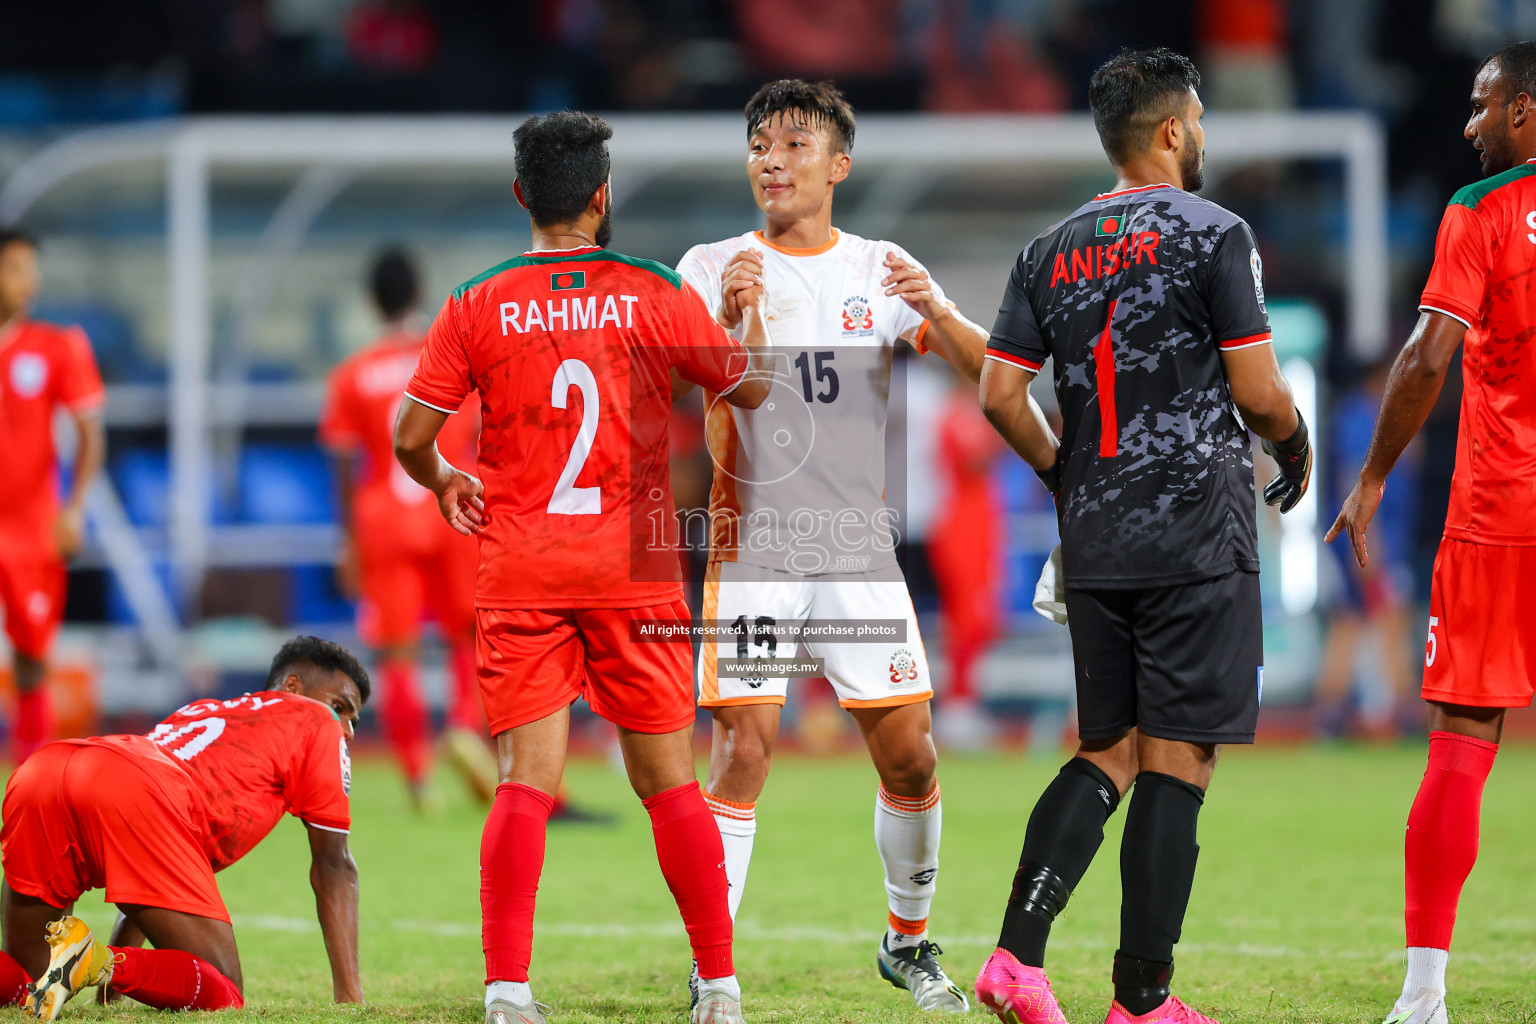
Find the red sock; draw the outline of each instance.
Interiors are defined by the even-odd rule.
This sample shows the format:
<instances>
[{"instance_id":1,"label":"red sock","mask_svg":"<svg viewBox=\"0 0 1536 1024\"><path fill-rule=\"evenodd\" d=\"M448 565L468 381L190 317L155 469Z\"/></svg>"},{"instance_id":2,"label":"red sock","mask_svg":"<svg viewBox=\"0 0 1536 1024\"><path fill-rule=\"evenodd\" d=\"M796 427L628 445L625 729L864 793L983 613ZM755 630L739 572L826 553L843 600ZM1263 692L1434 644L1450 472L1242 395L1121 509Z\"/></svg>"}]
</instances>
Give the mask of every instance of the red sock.
<instances>
[{"instance_id":1,"label":"red sock","mask_svg":"<svg viewBox=\"0 0 1536 1024\"><path fill-rule=\"evenodd\" d=\"M1460 892L1477 858L1482 793L1499 745L1450 732L1430 733L1428 765L1409 816L1405 845L1407 946L1449 950Z\"/></svg>"},{"instance_id":2,"label":"red sock","mask_svg":"<svg viewBox=\"0 0 1536 1024\"><path fill-rule=\"evenodd\" d=\"M151 1007L172 1010L214 1010L244 1007L243 996L237 987L215 967L190 953L178 950L149 950L132 947L111 947L113 952L122 958L113 970L110 988Z\"/></svg>"},{"instance_id":3,"label":"red sock","mask_svg":"<svg viewBox=\"0 0 1536 1024\"><path fill-rule=\"evenodd\" d=\"M724 868L724 854L720 833L696 781L663 792L642 802L651 816L659 865L680 910L702 978L724 977L734 973L732 958L732 922L728 907L728 885Z\"/></svg>"},{"instance_id":4,"label":"red sock","mask_svg":"<svg viewBox=\"0 0 1536 1024\"><path fill-rule=\"evenodd\" d=\"M547 824L554 800L547 794L526 785L505 783L499 785L483 832L480 859L481 870L482 942L486 965L486 984L496 981L528 982L536 895L544 861Z\"/></svg>"},{"instance_id":5,"label":"red sock","mask_svg":"<svg viewBox=\"0 0 1536 1024\"><path fill-rule=\"evenodd\" d=\"M451 692L449 719L453 726L477 732L484 732L486 724L478 683L475 644L471 642L454 644L449 651L449 668Z\"/></svg>"},{"instance_id":6,"label":"red sock","mask_svg":"<svg viewBox=\"0 0 1536 1024\"><path fill-rule=\"evenodd\" d=\"M13 730L13 755L18 766L39 748L55 738L55 725L52 701L47 686L43 684L30 691L18 692L16 715Z\"/></svg>"},{"instance_id":7,"label":"red sock","mask_svg":"<svg viewBox=\"0 0 1536 1024\"><path fill-rule=\"evenodd\" d=\"M421 694L416 666L407 661L390 661L380 667L381 694L380 721L383 732L408 780L413 784L425 781L430 755L427 739L428 725L428 709Z\"/></svg>"},{"instance_id":8,"label":"red sock","mask_svg":"<svg viewBox=\"0 0 1536 1024\"><path fill-rule=\"evenodd\" d=\"M17 961L7 953L0 951L0 1006L19 1005L23 1000L32 979Z\"/></svg>"}]
</instances>

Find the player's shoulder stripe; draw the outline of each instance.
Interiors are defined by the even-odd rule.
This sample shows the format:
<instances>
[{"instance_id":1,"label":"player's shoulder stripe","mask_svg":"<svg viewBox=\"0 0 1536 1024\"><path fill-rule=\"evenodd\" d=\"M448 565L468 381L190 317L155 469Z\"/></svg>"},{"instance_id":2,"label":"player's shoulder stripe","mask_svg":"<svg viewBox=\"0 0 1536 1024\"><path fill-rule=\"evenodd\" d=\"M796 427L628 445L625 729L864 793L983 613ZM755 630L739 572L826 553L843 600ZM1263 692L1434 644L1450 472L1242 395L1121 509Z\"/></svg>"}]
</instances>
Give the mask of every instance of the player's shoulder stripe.
<instances>
[{"instance_id":1,"label":"player's shoulder stripe","mask_svg":"<svg viewBox=\"0 0 1536 1024\"><path fill-rule=\"evenodd\" d=\"M1499 174L1463 187L1454 194L1448 205L1460 205L1472 210L1476 209L1482 201L1495 191L1536 174L1536 163L1525 163Z\"/></svg>"},{"instance_id":2,"label":"player's shoulder stripe","mask_svg":"<svg viewBox=\"0 0 1536 1024\"><path fill-rule=\"evenodd\" d=\"M519 268L557 263L582 262L610 262L619 263L654 274L664 280L674 289L681 290L681 276L673 269L659 262L627 255L604 249L573 255L523 255L506 260L467 280L454 289L452 297L458 299L475 287L505 272Z\"/></svg>"}]
</instances>

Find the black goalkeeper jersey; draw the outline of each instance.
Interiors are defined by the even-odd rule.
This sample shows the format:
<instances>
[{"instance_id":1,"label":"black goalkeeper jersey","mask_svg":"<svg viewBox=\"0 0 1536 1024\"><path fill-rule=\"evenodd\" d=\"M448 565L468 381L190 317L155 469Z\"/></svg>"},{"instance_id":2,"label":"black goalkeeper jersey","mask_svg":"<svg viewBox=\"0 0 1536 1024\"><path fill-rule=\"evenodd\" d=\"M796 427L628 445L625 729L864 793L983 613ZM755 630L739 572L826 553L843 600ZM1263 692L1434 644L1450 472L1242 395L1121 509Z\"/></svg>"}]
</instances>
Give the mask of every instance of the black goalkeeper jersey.
<instances>
[{"instance_id":1,"label":"black goalkeeper jersey","mask_svg":"<svg viewBox=\"0 0 1536 1024\"><path fill-rule=\"evenodd\" d=\"M1236 570L1258 571L1252 445L1234 410L1220 351L1270 342L1260 259L1251 230L1243 220L1220 206L1170 185L1156 185L1101 195L1034 240L1015 262L986 356L1034 370L1054 358L1054 384L1064 421L1061 453L1063 476L1058 505L1064 583L1073 588L1132 588L1198 581Z\"/></svg>"}]
</instances>

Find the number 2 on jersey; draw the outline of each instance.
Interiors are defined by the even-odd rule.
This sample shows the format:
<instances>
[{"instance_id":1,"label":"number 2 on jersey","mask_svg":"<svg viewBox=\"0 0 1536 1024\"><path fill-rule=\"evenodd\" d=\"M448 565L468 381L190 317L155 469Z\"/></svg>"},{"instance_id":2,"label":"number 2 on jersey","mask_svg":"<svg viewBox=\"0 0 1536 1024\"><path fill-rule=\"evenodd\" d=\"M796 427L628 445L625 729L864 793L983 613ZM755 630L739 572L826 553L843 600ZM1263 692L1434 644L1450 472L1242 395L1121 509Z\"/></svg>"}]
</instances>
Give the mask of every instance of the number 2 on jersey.
<instances>
[{"instance_id":1,"label":"number 2 on jersey","mask_svg":"<svg viewBox=\"0 0 1536 1024\"><path fill-rule=\"evenodd\" d=\"M562 472L557 481L547 506L548 514L579 515L601 514L601 488L596 486L578 488L573 485L591 452L599 423L598 388L595 376L587 364L577 359L566 359L560 365L552 380L551 403L555 409L568 409L569 390L574 387L580 390L583 406L581 424Z\"/></svg>"}]
</instances>

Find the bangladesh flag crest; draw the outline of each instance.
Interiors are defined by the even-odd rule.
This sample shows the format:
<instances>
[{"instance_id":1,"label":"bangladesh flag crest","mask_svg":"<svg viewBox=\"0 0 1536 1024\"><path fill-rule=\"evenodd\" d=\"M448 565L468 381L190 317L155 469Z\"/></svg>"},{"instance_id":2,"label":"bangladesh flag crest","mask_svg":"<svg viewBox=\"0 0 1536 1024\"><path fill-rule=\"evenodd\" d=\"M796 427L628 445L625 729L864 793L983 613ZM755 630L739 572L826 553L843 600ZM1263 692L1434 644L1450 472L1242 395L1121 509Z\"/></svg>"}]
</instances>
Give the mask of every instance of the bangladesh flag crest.
<instances>
[{"instance_id":1,"label":"bangladesh flag crest","mask_svg":"<svg viewBox=\"0 0 1536 1024\"><path fill-rule=\"evenodd\" d=\"M1117 215L1108 215L1096 219L1096 237L1113 236L1119 234L1123 226L1123 218Z\"/></svg>"},{"instance_id":2,"label":"bangladesh flag crest","mask_svg":"<svg viewBox=\"0 0 1536 1024\"><path fill-rule=\"evenodd\" d=\"M570 271L551 273L550 285L551 291L574 290L580 290L585 288L585 271Z\"/></svg>"}]
</instances>

